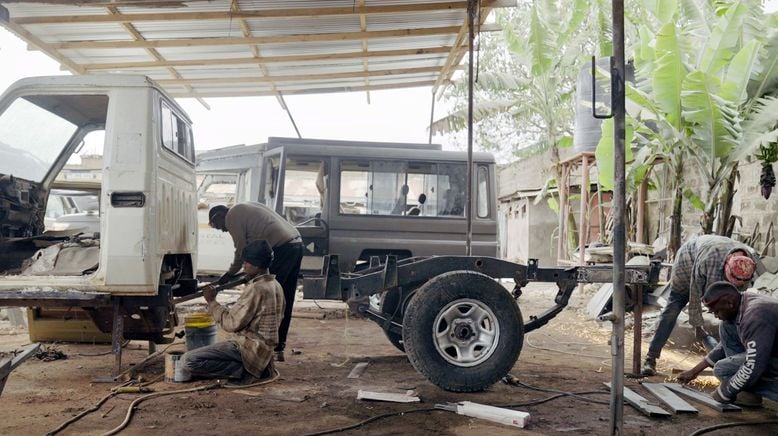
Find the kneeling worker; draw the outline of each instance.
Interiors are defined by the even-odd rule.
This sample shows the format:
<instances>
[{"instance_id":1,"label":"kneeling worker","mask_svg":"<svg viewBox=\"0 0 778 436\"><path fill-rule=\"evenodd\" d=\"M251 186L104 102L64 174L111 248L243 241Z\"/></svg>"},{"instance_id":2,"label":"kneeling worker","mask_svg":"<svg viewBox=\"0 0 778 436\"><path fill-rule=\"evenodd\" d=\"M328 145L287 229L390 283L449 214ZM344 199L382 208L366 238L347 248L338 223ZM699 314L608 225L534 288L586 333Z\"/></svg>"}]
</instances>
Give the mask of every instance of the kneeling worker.
<instances>
[{"instance_id":1,"label":"kneeling worker","mask_svg":"<svg viewBox=\"0 0 778 436\"><path fill-rule=\"evenodd\" d=\"M697 366L678 375L679 382L687 383L694 379L706 368L712 366L715 376L722 382L712 396L718 402L734 402L746 406L759 406L764 396L773 401L778 401L778 357L778 298L751 292L740 293L736 287L728 282L716 282L707 289L702 301L716 317L722 321L720 325L720 342Z\"/></svg>"},{"instance_id":2,"label":"kneeling worker","mask_svg":"<svg viewBox=\"0 0 778 436\"><path fill-rule=\"evenodd\" d=\"M273 250L266 240L255 240L246 245L242 252L243 270L250 279L237 302L228 309L215 301L216 292L213 286L206 286L203 290L203 295L208 304L207 311L223 329L234 334L231 340L199 348L185 353L180 360L184 370L185 378L227 378L236 380L238 384L250 384L260 379L272 376L273 368L273 351L278 342L279 327L284 313L285 301L282 287L268 271L273 258Z\"/></svg>"}]
</instances>

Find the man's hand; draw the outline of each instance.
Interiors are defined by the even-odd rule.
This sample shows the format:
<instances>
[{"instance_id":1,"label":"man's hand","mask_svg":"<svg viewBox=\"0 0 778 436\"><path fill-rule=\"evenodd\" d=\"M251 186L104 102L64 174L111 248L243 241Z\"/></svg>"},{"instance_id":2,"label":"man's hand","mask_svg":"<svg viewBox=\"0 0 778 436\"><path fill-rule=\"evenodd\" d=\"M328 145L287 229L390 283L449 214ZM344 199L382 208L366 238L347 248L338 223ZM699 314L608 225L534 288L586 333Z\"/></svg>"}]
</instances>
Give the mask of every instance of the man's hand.
<instances>
[{"instance_id":1,"label":"man's hand","mask_svg":"<svg viewBox=\"0 0 778 436\"><path fill-rule=\"evenodd\" d=\"M691 369L681 373L677 376L677 380L683 384L687 384L698 377L699 372L697 372L693 369Z\"/></svg>"},{"instance_id":2,"label":"man's hand","mask_svg":"<svg viewBox=\"0 0 778 436\"><path fill-rule=\"evenodd\" d=\"M202 288L202 292L203 296L208 303L215 301L216 296L217 292L214 285L210 284Z\"/></svg>"}]
</instances>

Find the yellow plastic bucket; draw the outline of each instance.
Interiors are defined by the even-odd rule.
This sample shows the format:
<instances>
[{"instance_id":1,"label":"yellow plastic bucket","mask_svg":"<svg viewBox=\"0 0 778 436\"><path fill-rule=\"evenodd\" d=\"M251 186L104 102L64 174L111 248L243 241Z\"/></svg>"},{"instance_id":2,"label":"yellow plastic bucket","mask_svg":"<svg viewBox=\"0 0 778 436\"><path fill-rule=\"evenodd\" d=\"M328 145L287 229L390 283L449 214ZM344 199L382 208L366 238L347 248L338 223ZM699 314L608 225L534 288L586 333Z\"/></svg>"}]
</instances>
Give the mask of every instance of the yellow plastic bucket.
<instances>
[{"instance_id":1,"label":"yellow plastic bucket","mask_svg":"<svg viewBox=\"0 0 778 436\"><path fill-rule=\"evenodd\" d=\"M215 323L212 317L206 313L193 313L184 317L185 334L187 350L190 351L198 348L216 343L217 331Z\"/></svg>"}]
</instances>

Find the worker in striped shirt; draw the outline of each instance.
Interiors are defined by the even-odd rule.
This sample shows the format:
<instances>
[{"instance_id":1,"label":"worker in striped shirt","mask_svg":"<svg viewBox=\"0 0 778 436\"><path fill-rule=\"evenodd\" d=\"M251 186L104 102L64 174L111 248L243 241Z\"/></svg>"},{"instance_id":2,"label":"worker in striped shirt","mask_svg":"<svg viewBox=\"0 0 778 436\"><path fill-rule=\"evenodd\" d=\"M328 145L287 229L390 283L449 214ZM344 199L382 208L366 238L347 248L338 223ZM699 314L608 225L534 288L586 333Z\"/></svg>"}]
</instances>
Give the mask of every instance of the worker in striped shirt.
<instances>
[{"instance_id":1,"label":"worker in striped shirt","mask_svg":"<svg viewBox=\"0 0 778 436\"><path fill-rule=\"evenodd\" d=\"M683 244L676 254L669 285L671 294L657 321L657 327L641 370L642 375L651 376L656 375L656 362L674 327L681 310L688 305L689 322L693 327L702 329L703 324L701 300L704 291L712 282L727 281L743 292L751 282L756 268L756 263L749 247L728 237L713 235L702 235Z\"/></svg>"}]
</instances>

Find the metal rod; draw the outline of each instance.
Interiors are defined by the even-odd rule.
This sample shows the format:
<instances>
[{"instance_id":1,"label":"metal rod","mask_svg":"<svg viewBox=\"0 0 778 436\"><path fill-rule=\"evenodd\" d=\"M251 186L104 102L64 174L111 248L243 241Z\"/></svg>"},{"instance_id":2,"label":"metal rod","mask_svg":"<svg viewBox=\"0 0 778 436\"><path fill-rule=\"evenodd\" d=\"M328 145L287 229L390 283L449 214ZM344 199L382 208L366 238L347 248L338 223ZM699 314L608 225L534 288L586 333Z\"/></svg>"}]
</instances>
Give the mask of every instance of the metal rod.
<instances>
[{"instance_id":1,"label":"metal rod","mask_svg":"<svg viewBox=\"0 0 778 436\"><path fill-rule=\"evenodd\" d=\"M432 93L431 97L431 108L430 115L429 132L429 136L428 143L432 145L433 129L434 116L435 104L435 95L436 94Z\"/></svg>"},{"instance_id":2,"label":"metal rod","mask_svg":"<svg viewBox=\"0 0 778 436\"><path fill-rule=\"evenodd\" d=\"M119 375L121 371L122 350L123 336L123 317L119 300L118 298L114 303L113 308L112 342L112 353L114 356L114 367L112 373L115 376Z\"/></svg>"},{"instance_id":3,"label":"metal rod","mask_svg":"<svg viewBox=\"0 0 778 436\"><path fill-rule=\"evenodd\" d=\"M640 376L642 347L642 323L643 301L643 286L639 285L634 285L636 299L633 310L633 316L634 320L633 327L633 354L632 358L633 362L632 367L632 373L635 377Z\"/></svg>"},{"instance_id":4,"label":"metal rod","mask_svg":"<svg viewBox=\"0 0 778 436\"><path fill-rule=\"evenodd\" d=\"M468 0L468 30L469 34L468 41L469 58L468 69L468 127L467 150L468 154L467 171L466 205L465 210L467 226L466 229L466 255L470 256L472 253L472 225L473 163L473 105L474 83L474 61L475 17L477 12L478 0Z\"/></svg>"},{"instance_id":5,"label":"metal rod","mask_svg":"<svg viewBox=\"0 0 778 436\"><path fill-rule=\"evenodd\" d=\"M301 134L288 106L286 103L282 93L278 91L278 98L281 100L283 108L287 114L299 139L303 139L302 138Z\"/></svg>"},{"instance_id":6,"label":"metal rod","mask_svg":"<svg viewBox=\"0 0 778 436\"><path fill-rule=\"evenodd\" d=\"M614 116L614 195L613 201L614 211L613 246L613 314L611 343L612 347L612 386L610 400L610 435L623 435L624 369L624 327L625 305L625 205L625 95L624 83L625 71L624 22L624 0L612 0L613 32L613 55L611 63L612 108Z\"/></svg>"}]
</instances>

